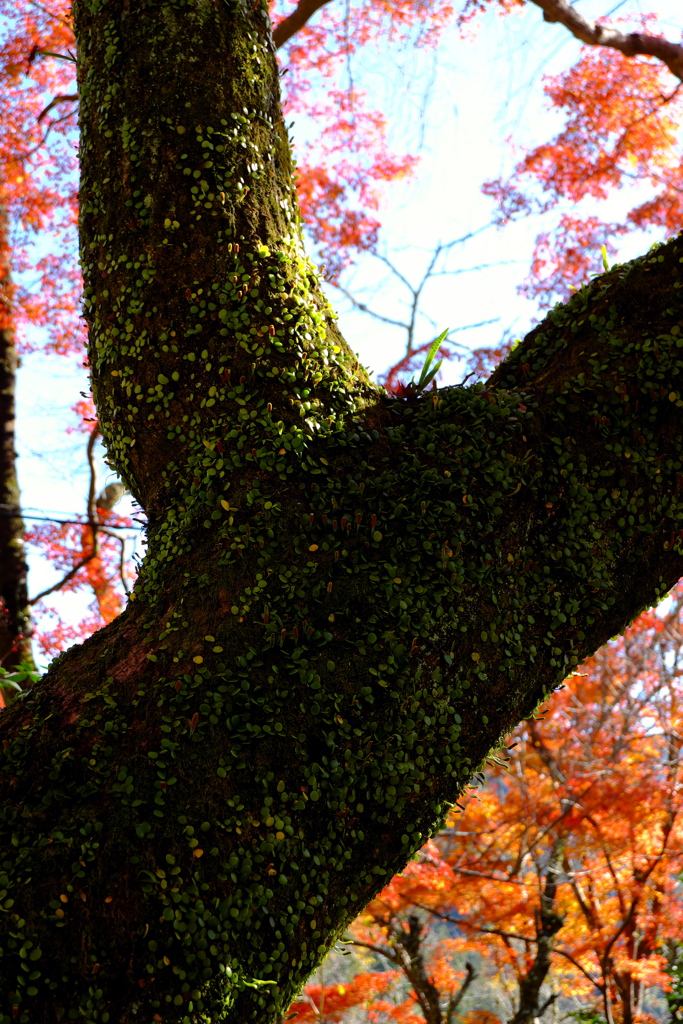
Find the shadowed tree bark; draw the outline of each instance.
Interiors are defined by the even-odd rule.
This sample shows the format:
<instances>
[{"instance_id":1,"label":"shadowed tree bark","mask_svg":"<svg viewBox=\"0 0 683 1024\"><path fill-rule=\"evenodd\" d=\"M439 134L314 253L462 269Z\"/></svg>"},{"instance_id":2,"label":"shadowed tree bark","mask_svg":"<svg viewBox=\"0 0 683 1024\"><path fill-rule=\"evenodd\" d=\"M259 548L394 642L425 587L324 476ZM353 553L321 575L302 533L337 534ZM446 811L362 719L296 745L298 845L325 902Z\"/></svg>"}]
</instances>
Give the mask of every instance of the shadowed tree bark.
<instances>
[{"instance_id":1,"label":"shadowed tree bark","mask_svg":"<svg viewBox=\"0 0 683 1024\"><path fill-rule=\"evenodd\" d=\"M445 810L494 744L580 661L669 588L681 574L681 266L683 245L678 239L598 279L535 328L487 384L391 400L369 383L340 334L302 247L266 5L240 0L80 0L75 4L82 128L81 241L93 385L109 457L149 516L149 550L131 601L119 619L55 661L43 680L2 714L0 997L3 1022L275 1021L342 929L440 823Z\"/></svg>"}]
</instances>

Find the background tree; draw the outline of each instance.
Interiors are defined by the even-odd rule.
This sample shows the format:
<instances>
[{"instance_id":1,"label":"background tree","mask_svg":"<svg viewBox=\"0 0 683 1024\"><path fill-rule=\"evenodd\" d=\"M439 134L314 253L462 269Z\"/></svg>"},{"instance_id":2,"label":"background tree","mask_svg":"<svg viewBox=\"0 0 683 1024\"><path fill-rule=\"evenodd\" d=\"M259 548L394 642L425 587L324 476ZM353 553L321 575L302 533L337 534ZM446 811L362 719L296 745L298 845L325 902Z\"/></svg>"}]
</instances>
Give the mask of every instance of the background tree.
<instances>
[{"instance_id":1,"label":"background tree","mask_svg":"<svg viewBox=\"0 0 683 1024\"><path fill-rule=\"evenodd\" d=\"M17 480L14 432L16 376L19 358L36 347L36 328L41 329L46 350L82 360L84 335L77 315L81 284L75 254L76 180L77 165L70 145L75 123L73 61L46 57L43 52L67 54L74 41L66 3L48 8L30 3L0 7L5 20L0 58L0 78L4 84L0 114L0 152L3 187L4 346L2 396L3 457L0 475L4 495L0 509L0 575L6 635L0 642L0 663L5 670L31 664L32 607L45 614L44 594L28 599L24 541L38 545L58 566L65 557L69 570L82 561L84 571L79 578L73 572L59 587L93 584L101 607L109 610L108 616L98 614L78 626L62 624L55 630L42 629L38 638L44 653L56 654L67 635L81 637L106 622L120 606L114 579L119 560L119 545L102 532L96 539L96 550L79 553L80 544L59 552L59 541L68 529L79 529L77 522L38 527L25 535ZM83 524L99 519L94 492L90 498ZM46 237L59 252L45 251ZM86 544L92 546L92 527L83 525L90 539ZM3 689L7 696L13 692L7 680ZM91 471L95 468L89 448Z\"/></svg>"}]
</instances>

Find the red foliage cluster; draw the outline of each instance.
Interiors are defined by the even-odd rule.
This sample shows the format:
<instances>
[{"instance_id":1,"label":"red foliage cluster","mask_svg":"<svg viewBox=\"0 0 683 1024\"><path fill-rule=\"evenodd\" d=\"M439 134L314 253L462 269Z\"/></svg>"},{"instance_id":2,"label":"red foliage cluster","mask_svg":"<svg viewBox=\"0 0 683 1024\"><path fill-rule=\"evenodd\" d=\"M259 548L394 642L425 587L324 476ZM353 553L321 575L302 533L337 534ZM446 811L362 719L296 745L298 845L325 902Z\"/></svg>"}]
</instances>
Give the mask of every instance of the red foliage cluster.
<instances>
[{"instance_id":1,"label":"red foliage cluster","mask_svg":"<svg viewBox=\"0 0 683 1024\"><path fill-rule=\"evenodd\" d=\"M397 156L388 152L386 146L386 121L381 112L364 110L365 97L360 93L331 90L325 100L307 108L306 115L321 122L322 126L314 142L299 148L297 187L301 209L308 231L325 266L325 276L334 282L359 250L371 250L376 246L380 224L376 215L381 201L381 184L404 178L413 172L417 159L411 155ZM294 105L291 100L287 105L290 110Z\"/></svg>"},{"instance_id":2,"label":"red foliage cluster","mask_svg":"<svg viewBox=\"0 0 683 1024\"><path fill-rule=\"evenodd\" d=\"M320 984L313 984L306 986L302 998L290 1006L290 1012L294 1016L295 1024L318 1024L322 1020L337 1024L351 1008L361 1006L379 1011L382 1001L377 998L400 979L400 971L386 971L381 973L372 973L360 974L348 983L324 986Z\"/></svg>"},{"instance_id":3,"label":"red foliage cluster","mask_svg":"<svg viewBox=\"0 0 683 1024\"><path fill-rule=\"evenodd\" d=\"M26 533L27 542L39 548L57 570L65 576L82 563L81 568L59 588L66 593L80 592L84 589L92 591L94 598L89 614L77 624L67 624L59 620L52 629L44 623L55 618L59 619L58 613L50 607L41 608L41 626L37 636L38 645L45 655L54 656L77 639L82 639L109 622L121 612L124 600L121 584L121 542L116 537L98 530L96 539L97 549L93 555L93 532L90 524L50 523L37 525ZM97 520L106 527L124 530L132 525L131 520L106 509L97 508ZM124 568L127 578L131 576L130 566Z\"/></svg>"},{"instance_id":4,"label":"red foliage cluster","mask_svg":"<svg viewBox=\"0 0 683 1024\"><path fill-rule=\"evenodd\" d=\"M553 140L538 146L524 156L509 179L488 182L483 190L497 201L499 224L537 212L548 212L566 200L574 206L587 197L604 202L624 186L635 182L652 189L654 196L631 209L622 223L605 223L598 218L564 214L556 228L539 236L530 275L520 291L548 307L557 297L563 299L600 269L600 248L604 243L610 253L617 251L612 240L634 228L662 227L667 235L680 231L683 215L683 170L678 146L683 104L683 89L660 62L647 58L628 58L613 50L586 46L578 63L563 73L546 79L544 89L552 107L566 115L564 128ZM656 35L656 18L652 15L641 18L641 29Z\"/></svg>"},{"instance_id":5,"label":"red foliage cluster","mask_svg":"<svg viewBox=\"0 0 683 1024\"><path fill-rule=\"evenodd\" d=\"M77 164L75 148L75 64L40 54L42 50L66 54L74 43L67 0L57 0L50 8L23 0L0 0L0 205L10 220L11 263L15 278L12 317L20 346L30 350L36 343L28 327L41 327L47 332L47 347L58 352L83 352L84 334L78 316L81 286L77 263L76 229L77 219ZM45 252L46 240L52 251ZM35 244L40 233L41 245Z\"/></svg>"},{"instance_id":6,"label":"red foliage cluster","mask_svg":"<svg viewBox=\"0 0 683 1024\"><path fill-rule=\"evenodd\" d=\"M455 19L451 0L362 0L351 5L328 4L321 9L314 24L304 26L288 44L281 60L286 67L284 105L286 116L298 115L313 123L312 139L297 143L299 195L304 221L326 268L327 279L336 280L344 267L350 264L359 251L374 248L380 224L377 214L386 184L411 176L418 161L414 155L392 153L388 144L386 119L382 111L366 109L367 97L353 86L349 67L362 49L383 42L429 48L435 46L446 27ZM270 5L274 23L290 13L296 4L277 0Z\"/></svg>"}]
</instances>

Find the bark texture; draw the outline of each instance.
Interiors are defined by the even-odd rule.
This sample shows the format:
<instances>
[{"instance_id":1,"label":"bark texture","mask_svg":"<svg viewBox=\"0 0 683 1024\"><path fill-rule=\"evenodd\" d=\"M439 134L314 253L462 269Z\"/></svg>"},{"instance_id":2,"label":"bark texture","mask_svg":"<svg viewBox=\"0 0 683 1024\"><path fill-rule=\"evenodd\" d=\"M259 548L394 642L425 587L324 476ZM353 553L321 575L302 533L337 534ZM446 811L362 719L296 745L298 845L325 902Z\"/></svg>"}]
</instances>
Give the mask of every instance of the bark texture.
<instances>
[{"instance_id":1,"label":"bark texture","mask_svg":"<svg viewBox=\"0 0 683 1024\"><path fill-rule=\"evenodd\" d=\"M579 662L668 589L683 572L680 544L683 509L681 241L677 240L594 282L536 328L488 383L397 401L370 385L339 333L301 244L266 5L234 0L79 0L75 5L82 121L82 252L93 384L110 459L149 514L149 552L127 611L84 644L56 660L42 681L2 715L0 990L2 1022L274 1022L345 925L424 841L492 746Z\"/></svg>"},{"instance_id":2,"label":"bark texture","mask_svg":"<svg viewBox=\"0 0 683 1024\"><path fill-rule=\"evenodd\" d=\"M32 623L27 590L27 568L24 545L24 524L21 517L20 494L16 468L15 423L16 375L19 361L15 343L13 297L7 211L0 205L0 665L8 671L20 665L33 665L31 647Z\"/></svg>"}]
</instances>

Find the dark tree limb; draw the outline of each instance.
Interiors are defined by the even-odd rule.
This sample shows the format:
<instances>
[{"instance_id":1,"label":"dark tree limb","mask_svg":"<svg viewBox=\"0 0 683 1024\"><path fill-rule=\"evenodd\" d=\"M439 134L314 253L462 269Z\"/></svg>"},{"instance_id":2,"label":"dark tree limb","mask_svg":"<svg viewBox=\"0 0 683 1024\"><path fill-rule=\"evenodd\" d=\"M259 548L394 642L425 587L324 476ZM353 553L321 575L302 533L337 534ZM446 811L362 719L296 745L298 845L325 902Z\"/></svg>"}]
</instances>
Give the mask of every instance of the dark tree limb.
<instances>
[{"instance_id":1,"label":"dark tree limb","mask_svg":"<svg viewBox=\"0 0 683 1024\"><path fill-rule=\"evenodd\" d=\"M579 40L587 45L602 46L616 50L628 57L639 56L651 56L661 60L678 79L683 81L683 45L655 36L639 32L629 33L588 20L573 6L566 0L530 0L543 10L544 20L551 23L561 23Z\"/></svg>"},{"instance_id":2,"label":"dark tree limb","mask_svg":"<svg viewBox=\"0 0 683 1024\"><path fill-rule=\"evenodd\" d=\"M37 119L39 122L56 106L65 102L78 102L78 94L61 94L54 97L46 107L42 110Z\"/></svg>"},{"instance_id":3,"label":"dark tree limb","mask_svg":"<svg viewBox=\"0 0 683 1024\"><path fill-rule=\"evenodd\" d=\"M460 1005L471 985L477 977L477 972L471 963L468 960L465 965L466 971L466 975L459 989L449 998L444 1015L444 1024L450 1024L453 1020L455 1012Z\"/></svg>"},{"instance_id":4,"label":"dark tree limb","mask_svg":"<svg viewBox=\"0 0 683 1024\"><path fill-rule=\"evenodd\" d=\"M15 901L0 918L0 1007L9 1022L40 1024L104 1013L119 1024L152 1020L274 1022L347 924L440 824L450 804L501 738L557 686L565 674L673 585L683 572L683 474L680 238L598 279L545 318L486 384L391 400L369 382L342 337L303 251L267 8L250 1L80 0L75 4L82 130L81 245L93 386L108 457L149 517L148 552L125 613L57 661L38 685L0 718L0 833L6 851L0 880Z\"/></svg>"},{"instance_id":5,"label":"dark tree limb","mask_svg":"<svg viewBox=\"0 0 683 1024\"><path fill-rule=\"evenodd\" d=\"M391 941L394 948L397 963L410 983L427 1024L442 1024L443 1019L439 991L427 971L422 948L422 924L417 914L409 914L406 921L392 921L390 928Z\"/></svg>"},{"instance_id":6,"label":"dark tree limb","mask_svg":"<svg viewBox=\"0 0 683 1024\"><path fill-rule=\"evenodd\" d=\"M273 29L273 39L277 50L304 27L317 11L327 4L331 0L299 0L293 12L278 23Z\"/></svg>"}]
</instances>

